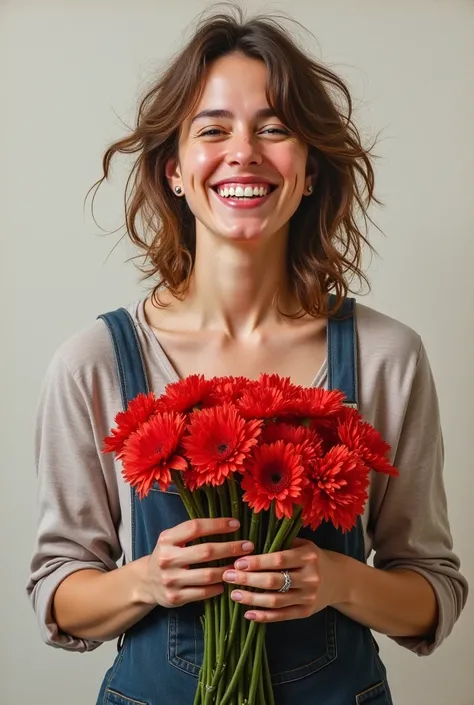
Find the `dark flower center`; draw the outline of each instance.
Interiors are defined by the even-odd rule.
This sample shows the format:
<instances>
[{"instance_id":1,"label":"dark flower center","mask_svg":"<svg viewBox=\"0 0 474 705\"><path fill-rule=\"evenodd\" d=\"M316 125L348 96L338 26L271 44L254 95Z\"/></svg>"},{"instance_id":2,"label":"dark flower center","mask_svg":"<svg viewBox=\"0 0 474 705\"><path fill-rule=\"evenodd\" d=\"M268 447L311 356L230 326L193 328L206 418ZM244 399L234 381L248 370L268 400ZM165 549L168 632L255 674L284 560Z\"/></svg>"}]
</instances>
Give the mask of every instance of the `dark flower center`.
<instances>
[{"instance_id":1,"label":"dark flower center","mask_svg":"<svg viewBox=\"0 0 474 705\"><path fill-rule=\"evenodd\" d=\"M291 479L291 474L283 464L277 461L273 461L268 463L264 469L262 476L265 485L274 492L280 492L288 487Z\"/></svg>"},{"instance_id":2,"label":"dark flower center","mask_svg":"<svg viewBox=\"0 0 474 705\"><path fill-rule=\"evenodd\" d=\"M217 454L219 457L224 459L229 456L232 451L231 445L228 442L222 441L215 445L215 449Z\"/></svg>"}]
</instances>

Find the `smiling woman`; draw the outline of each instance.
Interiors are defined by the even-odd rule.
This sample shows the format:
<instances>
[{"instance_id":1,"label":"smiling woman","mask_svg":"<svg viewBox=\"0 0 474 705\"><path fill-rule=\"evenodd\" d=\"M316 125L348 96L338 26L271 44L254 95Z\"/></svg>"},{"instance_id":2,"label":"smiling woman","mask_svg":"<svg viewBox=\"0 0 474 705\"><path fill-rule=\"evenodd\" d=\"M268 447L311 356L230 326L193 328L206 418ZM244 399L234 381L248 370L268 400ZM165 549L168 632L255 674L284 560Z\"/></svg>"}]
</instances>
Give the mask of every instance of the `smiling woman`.
<instances>
[{"instance_id":1,"label":"smiling woman","mask_svg":"<svg viewBox=\"0 0 474 705\"><path fill-rule=\"evenodd\" d=\"M119 637L119 654L103 681L97 705L192 705L204 652L200 622L202 601L222 593L226 584L236 585L231 598L245 606L248 621L267 623L268 659L276 705L349 705L358 702L392 705L385 669L371 631L382 632L417 654L431 654L449 634L465 603L468 588L452 545L443 480L443 445L436 390L424 344L412 329L347 297L352 278L366 279L361 267L368 207L374 199L374 171L352 120L350 95L342 80L302 51L274 18L246 19L238 10L203 20L184 49L172 61L140 105L134 130L105 151L102 182L109 175L111 160L118 154L136 154L125 203L127 234L145 256L144 275L154 281L151 294L125 308L110 312L60 346L49 367L37 413L36 452L40 490L40 525L28 588L46 643L71 650L92 650L104 641ZM155 486L144 499L126 485L120 464L100 446L116 415L139 392L153 391L157 397L181 377L191 390L197 375L257 379L263 372L287 377L280 392L284 400L290 380L298 385L339 389L348 405L357 407L391 447L398 478L377 473L370 481L369 498L356 528L345 533L329 524L303 531L288 550L254 556L254 544L236 539L231 518L189 520L178 493ZM281 481L282 453L261 451L276 488ZM241 445L250 442L238 421L231 400L226 423ZM329 488L342 483L335 460L324 480ZM201 410L197 417L204 435L212 414ZM211 688L204 701L219 705L221 696ZM296 462L289 451L284 458L287 468ZM257 484L247 490L260 502ZM217 542L202 542L200 538L219 535ZM267 403L265 417L277 413ZM374 568L366 563L373 550Z\"/></svg>"},{"instance_id":2,"label":"smiling woman","mask_svg":"<svg viewBox=\"0 0 474 705\"><path fill-rule=\"evenodd\" d=\"M352 118L352 99L342 79L299 49L275 19L263 18L246 22L236 9L235 25L228 15L217 15L201 24L187 46L181 51L142 101L133 133L109 147L104 158L104 178L108 177L111 159L118 153L137 153L137 159L130 183L130 203L126 213L128 231L134 243L145 253L146 277L160 277L153 292L156 303L163 284L175 297L186 291L196 259L197 228L215 236L247 241L272 239L280 251L289 237L291 245L284 254L293 296L298 302L297 311L317 315L327 312L327 290L335 289L337 308L348 291L348 275L367 280L360 267L362 244L369 246L362 229L367 221L367 210L374 197L374 175L368 151L363 146ZM140 227L141 221L148 224L145 233Z\"/></svg>"}]
</instances>

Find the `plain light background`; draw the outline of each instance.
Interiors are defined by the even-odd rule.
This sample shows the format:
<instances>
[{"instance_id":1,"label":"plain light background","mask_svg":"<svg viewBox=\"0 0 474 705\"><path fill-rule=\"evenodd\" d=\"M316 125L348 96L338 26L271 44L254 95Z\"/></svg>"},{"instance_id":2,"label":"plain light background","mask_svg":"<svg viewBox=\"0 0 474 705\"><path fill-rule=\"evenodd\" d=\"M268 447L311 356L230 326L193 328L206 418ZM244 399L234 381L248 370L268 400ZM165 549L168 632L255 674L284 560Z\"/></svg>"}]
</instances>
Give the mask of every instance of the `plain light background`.
<instances>
[{"instance_id":1,"label":"plain light background","mask_svg":"<svg viewBox=\"0 0 474 705\"><path fill-rule=\"evenodd\" d=\"M85 655L62 652L42 645L25 589L36 524L33 425L40 383L56 346L75 331L91 323L99 313L128 303L144 293L134 266L124 261L134 252L115 235L102 235L83 206L85 191L100 174L101 153L109 141L126 133L122 121L132 123L137 98L169 53L179 48L184 27L209 3L195 1L132 1L0 2L0 43L1 285L2 289L1 364L1 612L0 705L86 705L94 703L102 676L115 654L114 643ZM345 76L354 94L359 125L368 139L380 132L376 164L378 192L386 207L373 213L385 236L372 229L371 237L380 255L369 267L373 290L365 302L411 325L424 337L438 385L446 443L446 480L453 534L466 576L474 585L472 427L474 388L473 258L474 186L474 2L467 0L420 0L384 2L373 0L290 0L266 6L289 12L316 35L318 42L306 38L309 49ZM474 705L474 602L471 598L451 637L434 656L420 659L381 637L396 705ZM101 226L110 229L121 226L124 165L117 165L115 182L98 193L97 214ZM248 1L244 7L258 10L262 5Z\"/></svg>"}]
</instances>

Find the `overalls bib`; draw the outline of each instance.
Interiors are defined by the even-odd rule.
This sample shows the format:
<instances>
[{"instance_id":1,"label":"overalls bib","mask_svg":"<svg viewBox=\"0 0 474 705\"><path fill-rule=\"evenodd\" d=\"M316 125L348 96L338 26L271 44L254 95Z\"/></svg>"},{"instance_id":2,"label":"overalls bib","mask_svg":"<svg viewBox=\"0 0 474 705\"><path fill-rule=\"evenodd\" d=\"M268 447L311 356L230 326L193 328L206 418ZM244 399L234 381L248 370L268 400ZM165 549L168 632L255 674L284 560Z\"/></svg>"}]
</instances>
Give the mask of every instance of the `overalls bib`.
<instances>
[{"instance_id":1,"label":"overalls bib","mask_svg":"<svg viewBox=\"0 0 474 705\"><path fill-rule=\"evenodd\" d=\"M276 705L393 705L386 678L386 670L379 657L377 645L369 629L329 607L307 618L267 625L266 642ZM156 608L126 632L121 641L115 662L105 675L96 705L193 705L203 653L203 636L199 618L203 607L198 602L174 609ZM189 519L179 496L171 487L169 492L153 490L142 501L131 488L132 558L137 559L153 552L160 532ZM348 404L357 405L357 359L356 328L353 299L346 299L340 314L328 321L327 336L328 388L342 390ZM149 391L144 363L134 323L125 308L101 316L110 332L115 354L123 408L139 393ZM365 563L363 531L360 519L353 531L342 533L327 522L315 531L302 529L299 536L313 541L321 548L341 553Z\"/></svg>"}]
</instances>

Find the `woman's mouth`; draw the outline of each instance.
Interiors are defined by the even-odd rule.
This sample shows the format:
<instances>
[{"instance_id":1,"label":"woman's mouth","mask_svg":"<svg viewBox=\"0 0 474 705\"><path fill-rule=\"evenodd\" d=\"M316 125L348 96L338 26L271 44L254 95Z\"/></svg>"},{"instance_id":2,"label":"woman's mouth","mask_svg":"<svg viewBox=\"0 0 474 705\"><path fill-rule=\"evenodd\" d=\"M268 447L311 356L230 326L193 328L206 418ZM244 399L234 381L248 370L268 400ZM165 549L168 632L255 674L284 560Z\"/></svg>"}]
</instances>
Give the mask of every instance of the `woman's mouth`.
<instances>
[{"instance_id":1,"label":"woman's mouth","mask_svg":"<svg viewBox=\"0 0 474 705\"><path fill-rule=\"evenodd\" d=\"M257 207L266 202L271 194L277 187L268 183L256 183L252 184L232 183L219 184L211 188L222 203L234 208L252 208Z\"/></svg>"}]
</instances>

